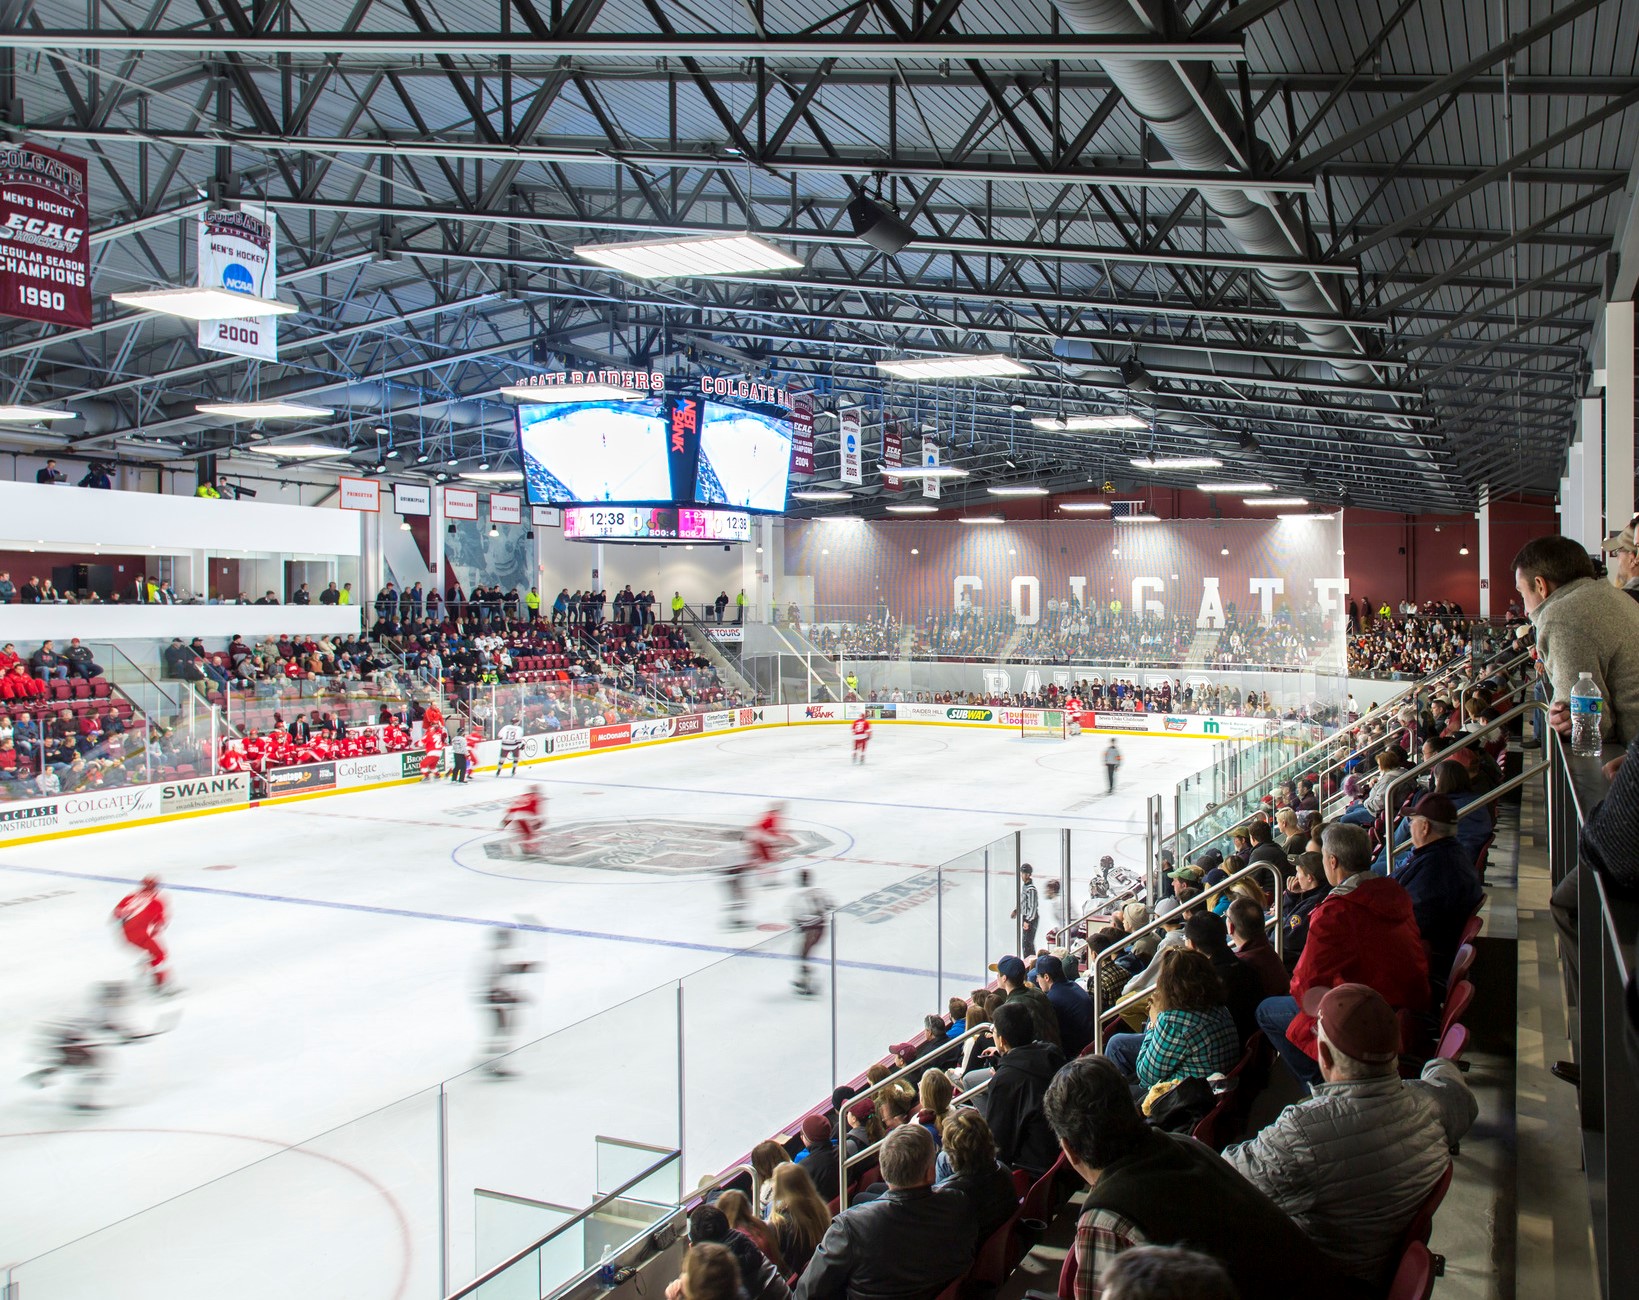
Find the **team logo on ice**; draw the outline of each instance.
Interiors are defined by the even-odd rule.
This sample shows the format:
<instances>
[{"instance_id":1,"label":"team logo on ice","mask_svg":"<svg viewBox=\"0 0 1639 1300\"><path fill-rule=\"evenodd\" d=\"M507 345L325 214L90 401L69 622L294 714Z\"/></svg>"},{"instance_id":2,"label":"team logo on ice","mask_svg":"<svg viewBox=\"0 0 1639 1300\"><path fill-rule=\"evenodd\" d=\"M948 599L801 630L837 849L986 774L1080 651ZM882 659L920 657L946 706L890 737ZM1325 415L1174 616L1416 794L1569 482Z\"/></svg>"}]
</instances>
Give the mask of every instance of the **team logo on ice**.
<instances>
[{"instance_id":1,"label":"team logo on ice","mask_svg":"<svg viewBox=\"0 0 1639 1300\"><path fill-rule=\"evenodd\" d=\"M551 826L536 837L534 851L520 855L512 839L498 838L486 841L483 848L491 870L499 869L522 878L536 878L540 867L566 867L664 873L708 873L746 862L750 854L738 828L715 823L643 819L582 821ZM798 826L785 831L790 845L784 856L792 858L820 853L832 846L828 836Z\"/></svg>"}]
</instances>

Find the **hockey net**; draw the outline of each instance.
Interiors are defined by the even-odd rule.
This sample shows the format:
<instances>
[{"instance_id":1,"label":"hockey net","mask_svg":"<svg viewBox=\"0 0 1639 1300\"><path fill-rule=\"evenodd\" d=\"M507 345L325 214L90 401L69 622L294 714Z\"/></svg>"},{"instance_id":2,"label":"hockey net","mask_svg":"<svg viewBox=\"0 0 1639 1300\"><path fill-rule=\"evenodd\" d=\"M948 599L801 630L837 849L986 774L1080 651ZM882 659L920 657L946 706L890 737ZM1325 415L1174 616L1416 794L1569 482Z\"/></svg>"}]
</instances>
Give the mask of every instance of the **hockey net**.
<instances>
[{"instance_id":1,"label":"hockey net","mask_svg":"<svg viewBox=\"0 0 1639 1300\"><path fill-rule=\"evenodd\" d=\"M1026 739L1066 739L1071 733L1068 715L1064 710L1026 710L1021 721L1021 736Z\"/></svg>"}]
</instances>

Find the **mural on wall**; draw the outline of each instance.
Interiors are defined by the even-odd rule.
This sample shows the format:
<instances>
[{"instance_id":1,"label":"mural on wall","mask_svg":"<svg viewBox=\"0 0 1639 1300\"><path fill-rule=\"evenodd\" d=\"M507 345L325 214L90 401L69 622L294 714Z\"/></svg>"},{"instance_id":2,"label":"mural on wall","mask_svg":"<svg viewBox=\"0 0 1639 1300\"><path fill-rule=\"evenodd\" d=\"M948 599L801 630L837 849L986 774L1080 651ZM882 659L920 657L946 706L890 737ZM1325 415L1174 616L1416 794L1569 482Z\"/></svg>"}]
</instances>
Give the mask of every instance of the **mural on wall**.
<instances>
[{"instance_id":1,"label":"mural on wall","mask_svg":"<svg viewBox=\"0 0 1639 1300\"><path fill-rule=\"evenodd\" d=\"M499 586L504 590L516 586L520 591L527 590L530 579L530 545L525 527L517 525L498 525L494 537L489 535L490 524L487 518L476 521L453 520L455 531L445 536L445 584L453 574L469 592L474 585Z\"/></svg>"}]
</instances>

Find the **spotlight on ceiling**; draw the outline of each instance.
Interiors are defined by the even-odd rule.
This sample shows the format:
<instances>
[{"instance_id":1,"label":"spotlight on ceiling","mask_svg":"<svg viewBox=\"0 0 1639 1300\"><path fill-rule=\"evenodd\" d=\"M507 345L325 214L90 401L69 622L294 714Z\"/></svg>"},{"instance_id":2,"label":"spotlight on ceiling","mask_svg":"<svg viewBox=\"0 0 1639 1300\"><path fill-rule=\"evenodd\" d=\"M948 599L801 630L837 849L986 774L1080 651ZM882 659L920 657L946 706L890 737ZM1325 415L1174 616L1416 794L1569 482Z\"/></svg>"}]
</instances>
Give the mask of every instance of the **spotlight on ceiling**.
<instances>
[{"instance_id":1,"label":"spotlight on ceiling","mask_svg":"<svg viewBox=\"0 0 1639 1300\"><path fill-rule=\"evenodd\" d=\"M854 237L886 255L896 254L915 238L915 230L891 211L865 195L856 195L847 205L847 213L852 226Z\"/></svg>"},{"instance_id":2,"label":"spotlight on ceiling","mask_svg":"<svg viewBox=\"0 0 1639 1300\"><path fill-rule=\"evenodd\" d=\"M1153 378L1144 366L1134 359L1121 364L1119 368L1122 379L1127 389L1134 392L1150 392L1154 386Z\"/></svg>"}]
</instances>

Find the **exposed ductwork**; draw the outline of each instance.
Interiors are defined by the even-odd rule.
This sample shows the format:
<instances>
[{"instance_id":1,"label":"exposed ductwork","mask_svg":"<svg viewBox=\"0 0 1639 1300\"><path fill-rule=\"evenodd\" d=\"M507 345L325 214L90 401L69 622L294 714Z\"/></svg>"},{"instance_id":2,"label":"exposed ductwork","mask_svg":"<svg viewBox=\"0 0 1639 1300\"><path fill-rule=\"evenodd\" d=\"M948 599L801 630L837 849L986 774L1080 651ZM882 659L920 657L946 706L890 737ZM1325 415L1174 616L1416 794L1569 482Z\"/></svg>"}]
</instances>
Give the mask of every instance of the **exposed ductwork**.
<instances>
[{"instance_id":1,"label":"exposed ductwork","mask_svg":"<svg viewBox=\"0 0 1639 1300\"><path fill-rule=\"evenodd\" d=\"M1217 172L1245 170L1247 162L1227 140L1217 123L1235 121L1237 116L1209 70L1186 71L1182 65L1154 59L1105 58L1101 65L1128 105L1142 118L1179 167ZM1219 190L1202 193L1202 198L1245 252L1290 258L1309 256L1270 196L1258 190ZM1139 0L1054 0L1072 29L1087 36L1155 35L1138 10ZM1293 271L1259 271L1258 276L1276 299L1293 312L1334 316L1340 311L1316 277ZM1345 328L1304 324L1305 333L1325 354L1339 377L1356 382L1371 382L1376 376L1369 364L1336 359L1362 352L1358 341ZM1201 107L1203 101L1214 105L1216 119Z\"/></svg>"}]
</instances>

